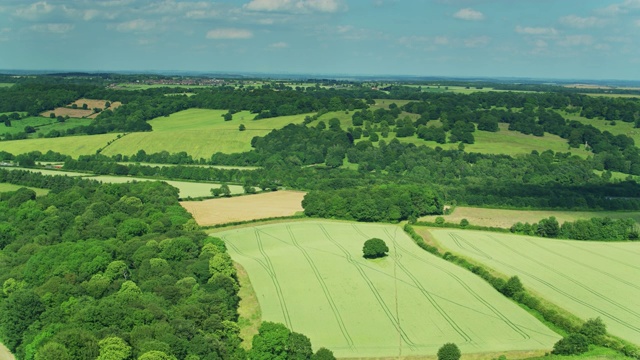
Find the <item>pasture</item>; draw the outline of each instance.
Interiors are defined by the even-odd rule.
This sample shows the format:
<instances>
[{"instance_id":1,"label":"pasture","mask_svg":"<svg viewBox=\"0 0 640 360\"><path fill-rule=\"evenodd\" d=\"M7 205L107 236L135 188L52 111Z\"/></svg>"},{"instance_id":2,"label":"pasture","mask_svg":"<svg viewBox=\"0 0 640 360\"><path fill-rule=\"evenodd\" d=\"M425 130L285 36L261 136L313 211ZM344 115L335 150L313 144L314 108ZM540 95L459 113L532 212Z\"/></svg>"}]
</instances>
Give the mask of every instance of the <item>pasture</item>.
<instances>
[{"instance_id":1,"label":"pasture","mask_svg":"<svg viewBox=\"0 0 640 360\"><path fill-rule=\"evenodd\" d=\"M147 181L163 181L179 189L179 194L180 198L187 198L191 197L195 198L200 197L211 197L211 188L219 188L221 184L209 183L204 183L181 181L177 181L157 179L137 178L133 177L115 176L104 176L95 176L85 177L88 179L92 179L106 183L124 183L136 181L136 182ZM245 191L242 186L234 185L228 185L232 194L241 194Z\"/></svg>"},{"instance_id":2,"label":"pasture","mask_svg":"<svg viewBox=\"0 0 640 360\"><path fill-rule=\"evenodd\" d=\"M92 175L88 173L72 172L58 170L54 170L37 168L31 168L9 167L2 167L1 169L9 170L11 171L16 170L20 170L34 172L49 176L54 176L58 175L63 176L88 176Z\"/></svg>"},{"instance_id":3,"label":"pasture","mask_svg":"<svg viewBox=\"0 0 640 360\"><path fill-rule=\"evenodd\" d=\"M0 88L6 88L10 87L14 85L14 83L0 83Z\"/></svg>"},{"instance_id":4,"label":"pasture","mask_svg":"<svg viewBox=\"0 0 640 360\"><path fill-rule=\"evenodd\" d=\"M29 126L34 127L37 133L46 134L53 130L64 131L79 126L89 125L92 121L88 119L74 118L67 119L63 122L59 122L55 119L37 116L35 117L29 117L18 120L13 120L11 127L0 125L0 133L6 133L15 134L24 132L24 127ZM35 134L31 134L32 137Z\"/></svg>"},{"instance_id":5,"label":"pasture","mask_svg":"<svg viewBox=\"0 0 640 360\"><path fill-rule=\"evenodd\" d=\"M595 217L608 217L614 219L627 218L631 218L640 224L640 212L600 211L570 211L526 210L494 209L457 206L451 214L447 215L425 216L418 219L421 221L427 221L434 222L436 217L441 216L448 222L454 223L458 223L463 219L467 219L470 224L484 226L508 228L518 222L537 223L539 220L553 216L560 222L588 219Z\"/></svg>"},{"instance_id":6,"label":"pasture","mask_svg":"<svg viewBox=\"0 0 640 360\"><path fill-rule=\"evenodd\" d=\"M48 194L49 193L49 189L44 189L25 186L18 185L7 183L0 183L0 193L7 192L12 192L24 187L25 187L34 191L35 191L37 197L38 196L43 196Z\"/></svg>"},{"instance_id":7,"label":"pasture","mask_svg":"<svg viewBox=\"0 0 640 360\"><path fill-rule=\"evenodd\" d=\"M253 220L276 217L291 216L303 211L301 203L306 193L294 191L276 191L238 197L223 198L200 201L184 201L180 203L185 209L191 213L198 224L202 226L208 226L234 222Z\"/></svg>"},{"instance_id":8,"label":"pasture","mask_svg":"<svg viewBox=\"0 0 640 360\"><path fill-rule=\"evenodd\" d=\"M117 154L130 155L142 149L149 153L165 151L172 153L184 151L196 158L210 158L215 152L232 153L244 152L251 150L251 139L256 136L264 136L272 130L281 128L290 123L302 123L307 114L264 119L254 121L255 114L244 111L234 114L232 121L225 121L222 117L228 110L190 109L148 121L153 128L153 132L131 133L115 142L104 150L103 154L109 156ZM238 131L241 124L245 126L246 131Z\"/></svg>"},{"instance_id":9,"label":"pasture","mask_svg":"<svg viewBox=\"0 0 640 360\"><path fill-rule=\"evenodd\" d=\"M0 141L0 151L6 151L15 155L34 151L38 151L45 153L49 150L72 156L76 158L80 155L88 155L95 154L97 150L105 146L108 142L117 138L121 134L115 133L109 133L109 134L74 136L55 138L43 138L19 140L5 141Z\"/></svg>"},{"instance_id":10,"label":"pasture","mask_svg":"<svg viewBox=\"0 0 640 360\"><path fill-rule=\"evenodd\" d=\"M446 342L455 342L464 354L523 350L543 352L549 350L560 337L473 274L419 249L398 226L390 225L319 221L305 221L240 228L214 233L225 241L231 256L247 270L261 307L263 321L282 322L293 331L302 332L310 338L316 349L322 346L331 349L337 357L382 357L432 355ZM384 239L390 249L389 257L368 261L361 256L364 241L373 237Z\"/></svg>"},{"instance_id":11,"label":"pasture","mask_svg":"<svg viewBox=\"0 0 640 360\"><path fill-rule=\"evenodd\" d=\"M81 108L75 109L64 107L59 107L51 110L40 113L41 116L48 118L50 117L52 113L56 116L66 116L78 118L85 118L94 113L93 109L87 109L85 110Z\"/></svg>"},{"instance_id":12,"label":"pasture","mask_svg":"<svg viewBox=\"0 0 640 360\"><path fill-rule=\"evenodd\" d=\"M565 240L559 240L483 232L455 230L429 230L436 242L453 252L472 259L508 276L518 275L526 289L532 290L549 301L585 320L590 318L601 317L610 333L636 344L640 345L640 285L636 282L640 276L640 266L637 260L640 253L640 242L613 243L609 242L585 242Z\"/></svg>"}]
</instances>

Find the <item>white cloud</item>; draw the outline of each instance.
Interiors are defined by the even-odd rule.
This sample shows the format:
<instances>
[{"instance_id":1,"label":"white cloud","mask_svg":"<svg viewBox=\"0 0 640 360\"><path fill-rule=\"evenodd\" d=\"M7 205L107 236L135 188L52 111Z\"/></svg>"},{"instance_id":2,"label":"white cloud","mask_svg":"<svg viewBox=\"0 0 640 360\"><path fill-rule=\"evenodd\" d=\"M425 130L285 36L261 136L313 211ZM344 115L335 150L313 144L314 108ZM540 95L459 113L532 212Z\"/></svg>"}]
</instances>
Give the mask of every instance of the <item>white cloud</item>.
<instances>
[{"instance_id":1,"label":"white cloud","mask_svg":"<svg viewBox=\"0 0 640 360\"><path fill-rule=\"evenodd\" d=\"M434 38L434 43L438 45L445 45L449 44L449 38L445 36L438 36Z\"/></svg>"},{"instance_id":2,"label":"white cloud","mask_svg":"<svg viewBox=\"0 0 640 360\"><path fill-rule=\"evenodd\" d=\"M469 48L477 47L481 47L487 45L490 41L491 39L487 36L479 36L477 37L472 37L464 40L464 43L466 47L471 47Z\"/></svg>"},{"instance_id":3,"label":"white cloud","mask_svg":"<svg viewBox=\"0 0 640 360\"><path fill-rule=\"evenodd\" d=\"M347 9L346 5L340 0L252 0L243 6L246 9L252 11L281 12L305 13L316 12L334 13L336 12Z\"/></svg>"},{"instance_id":4,"label":"white cloud","mask_svg":"<svg viewBox=\"0 0 640 360\"><path fill-rule=\"evenodd\" d=\"M220 13L219 11L213 10L206 10L200 9L198 10L194 10L188 11L185 15L186 18L195 19L210 19L219 18L221 14Z\"/></svg>"},{"instance_id":5,"label":"white cloud","mask_svg":"<svg viewBox=\"0 0 640 360\"><path fill-rule=\"evenodd\" d=\"M275 42L277 43L270 44L269 47L272 48L277 49L281 49L289 47L289 45L285 42Z\"/></svg>"},{"instance_id":6,"label":"white cloud","mask_svg":"<svg viewBox=\"0 0 640 360\"><path fill-rule=\"evenodd\" d=\"M552 28L538 27L528 27L516 26L515 30L517 33L529 35L555 35L558 33L556 29Z\"/></svg>"},{"instance_id":7,"label":"white cloud","mask_svg":"<svg viewBox=\"0 0 640 360\"><path fill-rule=\"evenodd\" d=\"M634 26L640 27L640 19L636 19L634 23L636 25Z\"/></svg>"},{"instance_id":8,"label":"white cloud","mask_svg":"<svg viewBox=\"0 0 640 360\"><path fill-rule=\"evenodd\" d=\"M40 1L42 2L37 2L23 8L19 8L15 10L15 15L22 18L33 20L43 15L49 14L54 10L54 6L50 4L46 1Z\"/></svg>"},{"instance_id":9,"label":"white cloud","mask_svg":"<svg viewBox=\"0 0 640 360\"><path fill-rule=\"evenodd\" d=\"M253 33L250 31L245 29L227 28L220 28L218 29L214 29L209 31L206 35L206 39L248 39L253 37Z\"/></svg>"},{"instance_id":10,"label":"white cloud","mask_svg":"<svg viewBox=\"0 0 640 360\"><path fill-rule=\"evenodd\" d=\"M464 20L475 21L484 20L485 17L484 14L478 11L474 10L470 8L465 8L460 10L453 15L456 18Z\"/></svg>"},{"instance_id":11,"label":"white cloud","mask_svg":"<svg viewBox=\"0 0 640 360\"><path fill-rule=\"evenodd\" d=\"M536 40L535 43L534 43L537 48L544 48L548 47L548 43L546 41L539 39L540 40Z\"/></svg>"},{"instance_id":12,"label":"white cloud","mask_svg":"<svg viewBox=\"0 0 640 360\"><path fill-rule=\"evenodd\" d=\"M156 26L156 22L143 19L137 19L117 24L115 28L117 31L124 32L143 32L151 30Z\"/></svg>"},{"instance_id":13,"label":"white cloud","mask_svg":"<svg viewBox=\"0 0 640 360\"><path fill-rule=\"evenodd\" d=\"M11 28L6 27L4 28L0 28L0 41L7 41L9 40L9 36L7 35L11 32Z\"/></svg>"},{"instance_id":14,"label":"white cloud","mask_svg":"<svg viewBox=\"0 0 640 360\"><path fill-rule=\"evenodd\" d=\"M572 46L591 45L593 42L593 37L589 35L569 35L559 40L558 43L561 46Z\"/></svg>"},{"instance_id":15,"label":"white cloud","mask_svg":"<svg viewBox=\"0 0 640 360\"><path fill-rule=\"evenodd\" d=\"M575 28L588 28L601 26L605 24L604 20L593 16L589 17L580 17L576 15L568 15L560 19L560 22L568 26Z\"/></svg>"},{"instance_id":16,"label":"white cloud","mask_svg":"<svg viewBox=\"0 0 640 360\"><path fill-rule=\"evenodd\" d=\"M40 24L31 26L30 29L34 31L46 33L52 33L61 34L66 33L70 31L74 28L74 24L54 23L50 24Z\"/></svg>"},{"instance_id":17,"label":"white cloud","mask_svg":"<svg viewBox=\"0 0 640 360\"><path fill-rule=\"evenodd\" d=\"M624 2L610 5L605 8L599 9L598 13L605 15L611 16L615 16L621 14L625 14L629 12L634 9L640 9L640 0L625 0Z\"/></svg>"}]
</instances>

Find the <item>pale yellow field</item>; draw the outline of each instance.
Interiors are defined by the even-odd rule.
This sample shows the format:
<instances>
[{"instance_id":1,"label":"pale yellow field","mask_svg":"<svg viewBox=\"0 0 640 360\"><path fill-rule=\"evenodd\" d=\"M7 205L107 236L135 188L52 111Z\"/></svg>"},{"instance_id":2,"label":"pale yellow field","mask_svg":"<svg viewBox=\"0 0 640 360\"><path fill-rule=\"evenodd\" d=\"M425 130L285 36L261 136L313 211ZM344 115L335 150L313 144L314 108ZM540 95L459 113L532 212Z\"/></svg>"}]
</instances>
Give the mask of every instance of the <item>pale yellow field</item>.
<instances>
[{"instance_id":1,"label":"pale yellow field","mask_svg":"<svg viewBox=\"0 0 640 360\"><path fill-rule=\"evenodd\" d=\"M303 198L306 193L294 191L278 191L238 197L213 199L202 201L186 201L180 203L185 209L191 213L199 225L206 226L221 224L232 222L244 221L276 217L290 216L303 211L301 204Z\"/></svg>"}]
</instances>

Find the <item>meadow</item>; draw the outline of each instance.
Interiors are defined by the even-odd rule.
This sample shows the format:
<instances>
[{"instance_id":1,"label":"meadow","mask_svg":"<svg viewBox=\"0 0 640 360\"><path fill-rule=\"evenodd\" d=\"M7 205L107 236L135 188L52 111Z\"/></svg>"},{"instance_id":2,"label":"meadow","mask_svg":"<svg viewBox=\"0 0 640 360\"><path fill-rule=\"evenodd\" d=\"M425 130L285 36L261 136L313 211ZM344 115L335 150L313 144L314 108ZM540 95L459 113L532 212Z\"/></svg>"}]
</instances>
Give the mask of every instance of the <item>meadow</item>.
<instances>
[{"instance_id":1,"label":"meadow","mask_svg":"<svg viewBox=\"0 0 640 360\"><path fill-rule=\"evenodd\" d=\"M93 121L89 119L73 118L66 119L64 122L59 122L55 119L47 117L35 116L37 117L29 117L18 120L13 120L11 127L0 125L0 133L6 133L15 134L24 132L24 127L29 126L36 128L36 133L30 135L32 136L39 133L46 134L52 130L65 131L68 129L80 126L89 125Z\"/></svg>"},{"instance_id":2,"label":"meadow","mask_svg":"<svg viewBox=\"0 0 640 360\"><path fill-rule=\"evenodd\" d=\"M228 247L230 255L246 269L260 304L263 321L283 322L289 329L308 335L315 348L323 346L331 349L337 357L379 357L433 355L445 342L455 342L465 354L472 353L538 350L538 354L548 351L560 337L518 306L501 295L488 284L469 272L419 249L398 226L390 225L319 221L305 221L239 228L211 234L223 239ZM389 257L368 261L361 256L364 241L373 237L384 239L390 248Z\"/></svg>"},{"instance_id":3,"label":"meadow","mask_svg":"<svg viewBox=\"0 0 640 360\"><path fill-rule=\"evenodd\" d=\"M627 218L631 218L640 224L640 212L604 211L567 211L545 210L521 210L478 208L461 206L457 206L452 213L448 215L426 216L419 219L421 221L428 221L433 222L438 216L442 216L447 222L458 223L463 219L467 219L471 225L508 228L518 222L538 223L539 220L553 216L560 222L589 219L595 217L608 217L614 219Z\"/></svg>"},{"instance_id":4,"label":"meadow","mask_svg":"<svg viewBox=\"0 0 640 360\"><path fill-rule=\"evenodd\" d=\"M243 152L251 150L251 139L256 136L264 136L272 130L281 128L290 123L302 123L307 114L263 119L254 121L255 114L245 111L234 114L232 121L225 121L222 117L228 110L190 109L152 120L148 122L153 127L153 132L131 133L112 144L102 152L106 155L113 155L118 154L131 155L142 149L149 153L165 151L172 153L184 151L196 158L209 158L216 152L232 153ZM239 131L239 125L244 125L247 130Z\"/></svg>"},{"instance_id":5,"label":"meadow","mask_svg":"<svg viewBox=\"0 0 640 360\"><path fill-rule=\"evenodd\" d=\"M13 170L20 170L34 172L39 173L43 175L54 176L58 175L61 176L89 176L92 174L86 173L74 172L70 172L59 170L55 170L36 168L30 168L10 167L2 167L1 169L12 171Z\"/></svg>"},{"instance_id":6,"label":"meadow","mask_svg":"<svg viewBox=\"0 0 640 360\"><path fill-rule=\"evenodd\" d=\"M24 187L25 187L34 191L35 191L37 197L38 196L43 196L48 194L49 193L49 189L44 189L18 185L7 183L0 183L0 193L7 192L12 192Z\"/></svg>"},{"instance_id":7,"label":"meadow","mask_svg":"<svg viewBox=\"0 0 640 360\"><path fill-rule=\"evenodd\" d=\"M479 262L494 270L509 276L518 275L524 286L562 308L585 320L590 318L601 317L610 333L636 344L640 344L640 287L637 283L640 271L637 259L640 254L640 243L587 242L560 240L484 232L455 230L431 230L434 240L448 250Z\"/></svg>"},{"instance_id":8,"label":"meadow","mask_svg":"<svg viewBox=\"0 0 640 360\"><path fill-rule=\"evenodd\" d=\"M297 191L285 191L287 190L235 197L214 199L200 201L184 201L180 203L185 209L191 213L198 224L202 226L208 226L236 222L278 217L291 216L303 211L301 203L306 193Z\"/></svg>"},{"instance_id":9,"label":"meadow","mask_svg":"<svg viewBox=\"0 0 640 360\"><path fill-rule=\"evenodd\" d=\"M33 151L39 151L44 153L50 150L71 156L75 158L81 155L88 155L95 154L96 151L107 145L108 142L113 140L122 134L114 133L95 135L74 136L55 138L44 138L4 141L0 141L0 151L6 151L16 155Z\"/></svg>"}]
</instances>

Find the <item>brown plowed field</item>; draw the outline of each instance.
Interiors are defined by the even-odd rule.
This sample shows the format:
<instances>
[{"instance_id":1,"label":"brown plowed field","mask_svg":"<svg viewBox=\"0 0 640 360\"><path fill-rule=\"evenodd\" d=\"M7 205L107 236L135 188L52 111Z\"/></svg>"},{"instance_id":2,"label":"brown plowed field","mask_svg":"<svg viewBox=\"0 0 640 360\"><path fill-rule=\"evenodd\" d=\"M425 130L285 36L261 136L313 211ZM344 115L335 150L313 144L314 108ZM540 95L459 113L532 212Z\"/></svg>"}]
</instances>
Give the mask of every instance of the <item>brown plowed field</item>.
<instances>
[{"instance_id":1,"label":"brown plowed field","mask_svg":"<svg viewBox=\"0 0 640 360\"><path fill-rule=\"evenodd\" d=\"M105 109L105 105L108 100L104 100L86 99L82 98L68 105L70 107L59 107L52 111L47 111L40 114L42 116L49 117L51 112L52 112L57 116L67 116L77 118L89 118L93 119L99 115L99 113L94 113L93 109L96 108ZM115 101L117 102L112 102L109 109L113 110L117 108L123 103ZM74 103L79 108L75 109L70 108ZM87 110L82 109L83 104L87 104Z\"/></svg>"},{"instance_id":2,"label":"brown plowed field","mask_svg":"<svg viewBox=\"0 0 640 360\"><path fill-rule=\"evenodd\" d=\"M294 191L278 191L273 192L227 198L214 199L202 201L186 201L180 203L185 209L191 213L199 225L204 226L216 225L225 223L261 219L265 218L289 216L293 215L297 212L303 211L301 203L306 193Z\"/></svg>"}]
</instances>

